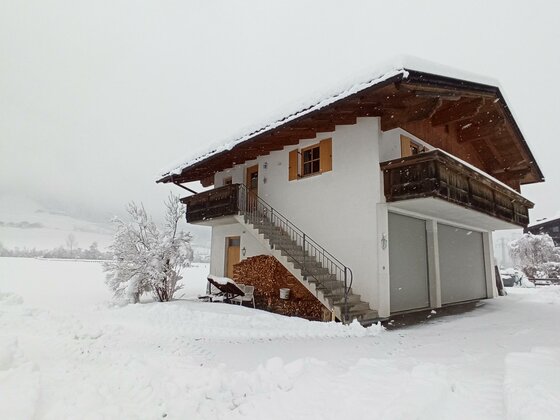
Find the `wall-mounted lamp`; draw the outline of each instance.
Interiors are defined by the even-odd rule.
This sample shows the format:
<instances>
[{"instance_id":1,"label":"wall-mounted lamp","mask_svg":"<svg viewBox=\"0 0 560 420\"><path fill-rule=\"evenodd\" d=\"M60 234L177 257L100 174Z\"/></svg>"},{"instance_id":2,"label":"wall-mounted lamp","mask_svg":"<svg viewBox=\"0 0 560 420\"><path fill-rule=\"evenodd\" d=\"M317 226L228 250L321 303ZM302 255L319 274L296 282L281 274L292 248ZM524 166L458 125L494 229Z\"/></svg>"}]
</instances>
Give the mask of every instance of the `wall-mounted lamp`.
<instances>
[{"instance_id":1,"label":"wall-mounted lamp","mask_svg":"<svg viewBox=\"0 0 560 420\"><path fill-rule=\"evenodd\" d=\"M387 235L386 234L382 234L381 243L382 248L384 251L387 247L388 243Z\"/></svg>"},{"instance_id":2,"label":"wall-mounted lamp","mask_svg":"<svg viewBox=\"0 0 560 420\"><path fill-rule=\"evenodd\" d=\"M245 256L246 254L246 249L244 246L241 251L242 251L242 255Z\"/></svg>"},{"instance_id":3,"label":"wall-mounted lamp","mask_svg":"<svg viewBox=\"0 0 560 420\"><path fill-rule=\"evenodd\" d=\"M268 164L269 163L265 161L263 165L263 169L265 169L266 171Z\"/></svg>"}]
</instances>

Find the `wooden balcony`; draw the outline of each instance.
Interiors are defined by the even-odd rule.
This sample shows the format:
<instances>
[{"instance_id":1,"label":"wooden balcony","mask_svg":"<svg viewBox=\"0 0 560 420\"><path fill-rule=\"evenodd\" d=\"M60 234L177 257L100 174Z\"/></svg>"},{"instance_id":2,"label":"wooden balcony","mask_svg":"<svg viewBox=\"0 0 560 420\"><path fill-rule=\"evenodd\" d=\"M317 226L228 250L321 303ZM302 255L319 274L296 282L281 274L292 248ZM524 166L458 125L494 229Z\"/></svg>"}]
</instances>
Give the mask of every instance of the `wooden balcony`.
<instances>
[{"instance_id":1,"label":"wooden balcony","mask_svg":"<svg viewBox=\"0 0 560 420\"><path fill-rule=\"evenodd\" d=\"M513 224L524 227L529 223L528 211L534 204L509 188L440 150L435 150L412 156L383 162L379 165L384 174L384 191L387 202L394 202L419 198L434 197L483 213Z\"/></svg>"},{"instance_id":2,"label":"wooden balcony","mask_svg":"<svg viewBox=\"0 0 560 420\"><path fill-rule=\"evenodd\" d=\"M238 210L238 204L239 184L232 184L187 197L181 199L181 202L187 205L187 210L186 219L188 223L199 224L210 224L213 219L237 214Z\"/></svg>"}]
</instances>

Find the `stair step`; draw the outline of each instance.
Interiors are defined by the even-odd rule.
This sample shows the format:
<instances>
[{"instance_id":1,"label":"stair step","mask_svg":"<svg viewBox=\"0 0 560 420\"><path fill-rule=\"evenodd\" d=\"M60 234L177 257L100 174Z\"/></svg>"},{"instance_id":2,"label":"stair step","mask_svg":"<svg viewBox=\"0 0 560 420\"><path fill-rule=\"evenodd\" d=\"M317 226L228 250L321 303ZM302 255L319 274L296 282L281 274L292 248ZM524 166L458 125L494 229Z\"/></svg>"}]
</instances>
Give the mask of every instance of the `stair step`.
<instances>
[{"instance_id":1,"label":"stair step","mask_svg":"<svg viewBox=\"0 0 560 420\"><path fill-rule=\"evenodd\" d=\"M296 248L282 248L280 249L281 255L291 257L289 256L296 258L301 258L305 255L308 262L314 262L315 260L310 258L307 251L305 253L303 250Z\"/></svg>"},{"instance_id":2,"label":"stair step","mask_svg":"<svg viewBox=\"0 0 560 420\"><path fill-rule=\"evenodd\" d=\"M331 280L327 281L315 282L315 286L316 290L335 290L340 288L344 286L342 284L340 281L334 280ZM308 279L310 278L309 276Z\"/></svg>"},{"instance_id":3,"label":"stair step","mask_svg":"<svg viewBox=\"0 0 560 420\"><path fill-rule=\"evenodd\" d=\"M314 267L307 265L302 269L301 265L297 264L293 264L295 268L301 271L301 275L304 276L320 275L325 274L329 274L329 273L328 269L320 267Z\"/></svg>"},{"instance_id":4,"label":"stair step","mask_svg":"<svg viewBox=\"0 0 560 420\"><path fill-rule=\"evenodd\" d=\"M321 282L326 281L332 281L337 280L337 278L335 274L324 274L320 275L314 275L313 277L309 277L307 281L311 283Z\"/></svg>"},{"instance_id":5,"label":"stair step","mask_svg":"<svg viewBox=\"0 0 560 420\"><path fill-rule=\"evenodd\" d=\"M378 312L373 310L369 309L367 310L353 310L349 311L348 316L352 319L356 319L359 321L373 320L378 318Z\"/></svg>"},{"instance_id":6,"label":"stair step","mask_svg":"<svg viewBox=\"0 0 560 420\"><path fill-rule=\"evenodd\" d=\"M340 287L340 288L329 290L322 291L323 296L326 298L339 298L343 297L346 291L343 287ZM353 294L351 288L348 292L348 296L349 295Z\"/></svg>"},{"instance_id":7,"label":"stair step","mask_svg":"<svg viewBox=\"0 0 560 420\"><path fill-rule=\"evenodd\" d=\"M279 228L271 226L262 226L264 225L258 226L254 226L259 232L264 234L265 233L270 235L289 236L286 232L283 231Z\"/></svg>"},{"instance_id":8,"label":"stair step","mask_svg":"<svg viewBox=\"0 0 560 420\"><path fill-rule=\"evenodd\" d=\"M359 302L353 302L349 303L349 313L353 313L370 310L369 303L361 301L357 301ZM340 304L334 306L339 306L343 311L344 306L344 302Z\"/></svg>"},{"instance_id":9,"label":"stair step","mask_svg":"<svg viewBox=\"0 0 560 420\"><path fill-rule=\"evenodd\" d=\"M362 325L365 327L369 326L381 320L380 319L378 312L373 310L370 310L356 317L351 319L357 319L360 323Z\"/></svg>"},{"instance_id":10,"label":"stair step","mask_svg":"<svg viewBox=\"0 0 560 420\"><path fill-rule=\"evenodd\" d=\"M321 264L316 261L312 260L306 260L304 265L301 257L288 255L288 261L292 263L296 269L301 269L303 266L306 270L310 270L307 272L313 272L313 270L320 269L322 268ZM328 274L328 271L324 274Z\"/></svg>"},{"instance_id":11,"label":"stair step","mask_svg":"<svg viewBox=\"0 0 560 420\"><path fill-rule=\"evenodd\" d=\"M338 296L328 297L329 303L333 306L344 304L344 295L340 295L342 296ZM349 294L347 300L349 304L353 304L361 302L361 296L357 294Z\"/></svg>"},{"instance_id":12,"label":"stair step","mask_svg":"<svg viewBox=\"0 0 560 420\"><path fill-rule=\"evenodd\" d=\"M342 287L338 287L340 288L332 289L323 289L319 288L319 290L325 298L336 297L343 297L345 293L345 289Z\"/></svg>"},{"instance_id":13,"label":"stair step","mask_svg":"<svg viewBox=\"0 0 560 420\"><path fill-rule=\"evenodd\" d=\"M265 239L269 240L269 242L275 245L276 245L284 247L295 247L303 249L296 242L292 240L288 237L281 238L277 238L265 235Z\"/></svg>"},{"instance_id":14,"label":"stair step","mask_svg":"<svg viewBox=\"0 0 560 420\"><path fill-rule=\"evenodd\" d=\"M245 216L245 223L251 226L256 237L262 242L263 236L270 246L280 252L301 274L309 283L314 285L322 301L330 307L335 309L337 316L343 315L344 305L348 303L348 315L349 321L356 319L364 326L368 326L379 320L378 312L369 309L369 303L362 301L360 294L354 294L351 289L346 290L342 281L338 280L336 275L330 273L328 269L323 267L320 261L316 260L313 255L309 255L309 250L305 251L302 246L287 233L264 217L249 217ZM303 262L305 254L305 265Z\"/></svg>"}]
</instances>

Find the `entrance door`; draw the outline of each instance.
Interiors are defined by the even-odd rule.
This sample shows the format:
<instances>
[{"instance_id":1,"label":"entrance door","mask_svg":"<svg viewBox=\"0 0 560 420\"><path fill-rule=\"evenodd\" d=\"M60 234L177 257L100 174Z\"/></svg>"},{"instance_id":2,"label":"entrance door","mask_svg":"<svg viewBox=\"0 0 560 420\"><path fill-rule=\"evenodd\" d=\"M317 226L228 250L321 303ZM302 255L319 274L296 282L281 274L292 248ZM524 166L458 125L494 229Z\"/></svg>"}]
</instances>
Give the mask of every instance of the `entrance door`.
<instances>
[{"instance_id":1,"label":"entrance door","mask_svg":"<svg viewBox=\"0 0 560 420\"><path fill-rule=\"evenodd\" d=\"M225 275L229 278L233 278L233 268L234 264L237 264L240 260L240 237L226 237L226 252L225 265L226 271Z\"/></svg>"},{"instance_id":2,"label":"entrance door","mask_svg":"<svg viewBox=\"0 0 560 420\"><path fill-rule=\"evenodd\" d=\"M247 201L247 207L249 211L254 212L256 209L256 202L257 202L256 198L258 195L258 165L253 165L255 166L248 167L246 171L246 184L248 192Z\"/></svg>"},{"instance_id":3,"label":"entrance door","mask_svg":"<svg viewBox=\"0 0 560 420\"><path fill-rule=\"evenodd\" d=\"M389 252L390 284L390 309L392 313L429 307L429 290L427 246L426 221L393 213L389 213Z\"/></svg>"}]
</instances>

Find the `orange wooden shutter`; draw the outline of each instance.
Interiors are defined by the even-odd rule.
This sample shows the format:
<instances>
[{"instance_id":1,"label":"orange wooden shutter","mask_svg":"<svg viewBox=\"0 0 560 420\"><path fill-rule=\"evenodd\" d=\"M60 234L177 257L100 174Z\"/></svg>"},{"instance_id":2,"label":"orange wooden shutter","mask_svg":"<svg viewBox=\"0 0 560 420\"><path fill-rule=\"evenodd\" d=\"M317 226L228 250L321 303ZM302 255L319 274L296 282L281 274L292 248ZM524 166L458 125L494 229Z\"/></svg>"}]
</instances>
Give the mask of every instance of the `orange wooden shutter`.
<instances>
[{"instance_id":1,"label":"orange wooden shutter","mask_svg":"<svg viewBox=\"0 0 560 420\"><path fill-rule=\"evenodd\" d=\"M332 139L328 138L330 139L325 139L320 142L320 167L321 173L327 172L332 170Z\"/></svg>"},{"instance_id":2,"label":"orange wooden shutter","mask_svg":"<svg viewBox=\"0 0 560 420\"><path fill-rule=\"evenodd\" d=\"M411 139L406 136L402 135L400 136L401 146L401 157L405 157L410 156L412 155L411 146Z\"/></svg>"},{"instance_id":3,"label":"orange wooden shutter","mask_svg":"<svg viewBox=\"0 0 560 420\"><path fill-rule=\"evenodd\" d=\"M289 152L289 181L296 180L298 177L298 150L296 149Z\"/></svg>"}]
</instances>

